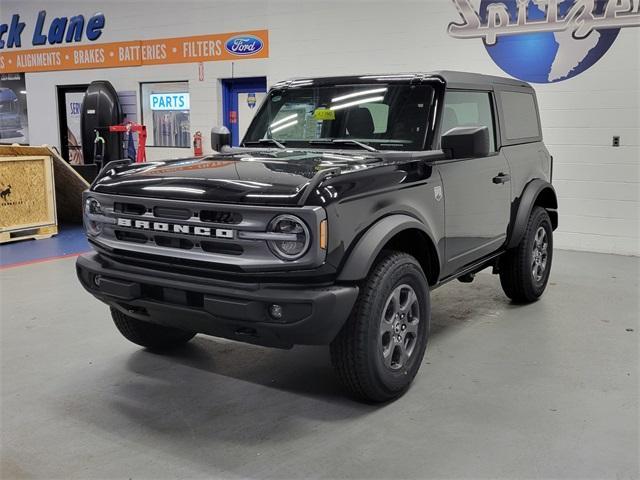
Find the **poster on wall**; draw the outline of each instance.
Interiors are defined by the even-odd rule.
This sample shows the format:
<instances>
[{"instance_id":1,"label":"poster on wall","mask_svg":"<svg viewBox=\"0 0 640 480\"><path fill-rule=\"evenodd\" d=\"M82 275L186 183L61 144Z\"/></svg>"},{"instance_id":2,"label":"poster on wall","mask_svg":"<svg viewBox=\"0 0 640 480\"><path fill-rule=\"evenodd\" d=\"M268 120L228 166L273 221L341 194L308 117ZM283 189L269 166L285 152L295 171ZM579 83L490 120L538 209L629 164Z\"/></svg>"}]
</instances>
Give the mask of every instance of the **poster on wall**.
<instances>
[{"instance_id":1,"label":"poster on wall","mask_svg":"<svg viewBox=\"0 0 640 480\"><path fill-rule=\"evenodd\" d=\"M27 144L29 143L27 108L27 93L25 85L25 77L24 73L10 73L0 75L0 143L10 144L14 143Z\"/></svg>"},{"instance_id":2,"label":"poster on wall","mask_svg":"<svg viewBox=\"0 0 640 480\"><path fill-rule=\"evenodd\" d=\"M243 138L257 110L256 106L260 104L266 95L266 92L254 92L250 93L238 93L238 127L239 139Z\"/></svg>"},{"instance_id":3,"label":"poster on wall","mask_svg":"<svg viewBox=\"0 0 640 480\"><path fill-rule=\"evenodd\" d=\"M79 165L84 164L81 140L81 130L80 126L81 110L82 101L84 96L84 92L65 92L65 98L67 133L67 140L69 160L71 164Z\"/></svg>"}]
</instances>

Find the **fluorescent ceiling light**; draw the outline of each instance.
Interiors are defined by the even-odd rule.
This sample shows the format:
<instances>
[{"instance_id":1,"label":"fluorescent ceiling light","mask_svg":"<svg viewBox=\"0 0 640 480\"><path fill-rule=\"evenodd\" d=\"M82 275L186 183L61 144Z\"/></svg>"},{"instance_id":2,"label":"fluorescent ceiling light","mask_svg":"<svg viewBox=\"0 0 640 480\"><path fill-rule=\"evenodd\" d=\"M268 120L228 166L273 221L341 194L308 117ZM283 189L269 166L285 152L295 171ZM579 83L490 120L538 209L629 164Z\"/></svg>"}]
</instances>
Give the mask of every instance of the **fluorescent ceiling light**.
<instances>
[{"instance_id":1,"label":"fluorescent ceiling light","mask_svg":"<svg viewBox=\"0 0 640 480\"><path fill-rule=\"evenodd\" d=\"M365 95L370 94L379 93L387 91L387 87L379 88L365 90L348 94L333 98L331 102L336 102L347 99Z\"/></svg>"},{"instance_id":2,"label":"fluorescent ceiling light","mask_svg":"<svg viewBox=\"0 0 640 480\"><path fill-rule=\"evenodd\" d=\"M273 185L264 183L245 180L218 179L209 179L210 181L215 182L228 183L241 186L245 186L251 188L269 187Z\"/></svg>"},{"instance_id":3,"label":"fluorescent ceiling light","mask_svg":"<svg viewBox=\"0 0 640 480\"><path fill-rule=\"evenodd\" d=\"M370 97L340 104L330 107L330 110L337 110L357 105L383 100L385 96L376 96L374 97Z\"/></svg>"},{"instance_id":4,"label":"fluorescent ceiling light","mask_svg":"<svg viewBox=\"0 0 640 480\"><path fill-rule=\"evenodd\" d=\"M161 191L180 192L201 194L205 193L205 190L194 188L184 187L162 186L147 186L142 188L144 189L142 190Z\"/></svg>"},{"instance_id":5,"label":"fluorescent ceiling light","mask_svg":"<svg viewBox=\"0 0 640 480\"><path fill-rule=\"evenodd\" d=\"M354 159L359 159L361 160L365 158L361 156L348 156L336 154L324 153L322 154L323 158L329 158L335 160L344 160L348 161Z\"/></svg>"},{"instance_id":6,"label":"fluorescent ceiling light","mask_svg":"<svg viewBox=\"0 0 640 480\"><path fill-rule=\"evenodd\" d=\"M263 157L244 157L240 160L246 162L259 162L270 163L281 164L285 164L289 163L287 161L275 160L271 158ZM291 152L291 149L286 151Z\"/></svg>"},{"instance_id":7,"label":"fluorescent ceiling light","mask_svg":"<svg viewBox=\"0 0 640 480\"><path fill-rule=\"evenodd\" d=\"M285 194L253 194L249 193L245 196L255 198L274 198L272 199L279 198L292 198L299 194L298 193L298 192L289 195Z\"/></svg>"},{"instance_id":8,"label":"fluorescent ceiling light","mask_svg":"<svg viewBox=\"0 0 640 480\"><path fill-rule=\"evenodd\" d=\"M289 122L279 126L277 128L273 129L271 129L271 132L274 133L281 130L285 129L297 124L299 122L296 120Z\"/></svg>"},{"instance_id":9,"label":"fluorescent ceiling light","mask_svg":"<svg viewBox=\"0 0 640 480\"><path fill-rule=\"evenodd\" d=\"M391 80L403 80L409 78L415 77L415 74L397 74L393 75L370 75L358 77L361 79L372 79L380 81Z\"/></svg>"},{"instance_id":10,"label":"fluorescent ceiling light","mask_svg":"<svg viewBox=\"0 0 640 480\"><path fill-rule=\"evenodd\" d=\"M274 127L281 124L293 119L297 117L297 113L290 115L282 118L270 124L270 127Z\"/></svg>"}]
</instances>

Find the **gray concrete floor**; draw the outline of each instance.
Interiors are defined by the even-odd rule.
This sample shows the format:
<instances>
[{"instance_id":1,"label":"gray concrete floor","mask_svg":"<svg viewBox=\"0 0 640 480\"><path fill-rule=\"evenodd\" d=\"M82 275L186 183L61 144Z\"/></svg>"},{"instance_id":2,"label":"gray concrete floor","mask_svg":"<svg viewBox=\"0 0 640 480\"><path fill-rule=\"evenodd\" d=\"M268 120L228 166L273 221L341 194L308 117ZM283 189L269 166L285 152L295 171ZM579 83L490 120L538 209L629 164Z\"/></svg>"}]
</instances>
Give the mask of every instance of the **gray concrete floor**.
<instances>
[{"instance_id":1,"label":"gray concrete floor","mask_svg":"<svg viewBox=\"0 0 640 480\"><path fill-rule=\"evenodd\" d=\"M411 390L401 399L384 407L363 406L344 397L332 373L326 348L306 347L284 352L201 337L169 357L155 355L126 342L112 326L106 308L82 291L74 275L73 258L1 271L1 414L2 478L304 478L638 478L638 290L639 258L557 251L550 286L541 301L529 306L512 306L502 294L497 277L483 273L470 285L455 282L433 292L433 335L421 370Z\"/></svg>"}]
</instances>

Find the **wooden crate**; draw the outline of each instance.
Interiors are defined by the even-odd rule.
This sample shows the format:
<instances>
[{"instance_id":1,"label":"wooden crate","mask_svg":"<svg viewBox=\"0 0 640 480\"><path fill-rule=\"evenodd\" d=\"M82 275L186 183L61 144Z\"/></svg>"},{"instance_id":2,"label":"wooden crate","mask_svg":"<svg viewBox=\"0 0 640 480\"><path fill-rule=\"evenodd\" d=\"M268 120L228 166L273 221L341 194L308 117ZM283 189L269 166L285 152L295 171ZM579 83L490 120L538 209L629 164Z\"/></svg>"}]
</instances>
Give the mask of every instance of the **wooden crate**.
<instances>
[{"instance_id":1,"label":"wooden crate","mask_svg":"<svg viewBox=\"0 0 640 480\"><path fill-rule=\"evenodd\" d=\"M0 159L0 243L4 243L27 238L47 238L57 233L57 223L52 156L48 155L24 155L8 156L2 155Z\"/></svg>"},{"instance_id":2,"label":"wooden crate","mask_svg":"<svg viewBox=\"0 0 640 480\"><path fill-rule=\"evenodd\" d=\"M89 184L59 155L55 148L46 145L40 146L25 146L15 144L11 145L0 145L0 158L9 157L41 156L44 155L53 158L53 168L55 188L56 212L58 222L63 223L78 223L82 222L82 192L89 188Z\"/></svg>"}]
</instances>

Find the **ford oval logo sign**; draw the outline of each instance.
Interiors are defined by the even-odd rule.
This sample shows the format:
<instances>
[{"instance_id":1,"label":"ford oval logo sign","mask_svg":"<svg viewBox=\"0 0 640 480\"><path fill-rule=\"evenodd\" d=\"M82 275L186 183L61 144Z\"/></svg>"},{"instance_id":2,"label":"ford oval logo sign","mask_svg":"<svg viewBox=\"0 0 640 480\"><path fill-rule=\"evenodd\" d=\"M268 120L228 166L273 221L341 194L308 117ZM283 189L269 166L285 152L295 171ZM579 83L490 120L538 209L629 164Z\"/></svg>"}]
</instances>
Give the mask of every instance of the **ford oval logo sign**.
<instances>
[{"instance_id":1,"label":"ford oval logo sign","mask_svg":"<svg viewBox=\"0 0 640 480\"><path fill-rule=\"evenodd\" d=\"M262 40L256 36L252 35L240 35L230 38L225 45L225 49L230 53L234 55L246 56L254 54L262 50L264 45Z\"/></svg>"}]
</instances>

